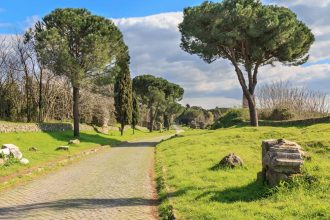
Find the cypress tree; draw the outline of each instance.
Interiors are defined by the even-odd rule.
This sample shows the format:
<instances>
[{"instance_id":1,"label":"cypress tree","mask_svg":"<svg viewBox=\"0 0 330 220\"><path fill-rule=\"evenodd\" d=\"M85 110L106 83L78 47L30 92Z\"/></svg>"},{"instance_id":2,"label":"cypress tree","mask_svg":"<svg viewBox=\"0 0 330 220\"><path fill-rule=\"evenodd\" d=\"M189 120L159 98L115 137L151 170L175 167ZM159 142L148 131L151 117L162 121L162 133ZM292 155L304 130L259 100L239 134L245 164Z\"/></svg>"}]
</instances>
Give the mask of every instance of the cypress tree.
<instances>
[{"instance_id":1,"label":"cypress tree","mask_svg":"<svg viewBox=\"0 0 330 220\"><path fill-rule=\"evenodd\" d=\"M139 122L139 108L137 98L134 94L133 99L133 106L132 117L132 121L133 135L134 133L134 132L136 128L136 126Z\"/></svg>"},{"instance_id":2,"label":"cypress tree","mask_svg":"<svg viewBox=\"0 0 330 220\"><path fill-rule=\"evenodd\" d=\"M132 81L130 76L129 65L128 67L129 61L129 59L125 59L119 62L120 71L116 79L115 88L114 87L115 93L115 99L116 117L118 122L120 123L121 127L120 126L121 135L123 135L124 130L124 126L127 125L131 124L132 120L132 110L133 106L132 93Z\"/></svg>"}]
</instances>

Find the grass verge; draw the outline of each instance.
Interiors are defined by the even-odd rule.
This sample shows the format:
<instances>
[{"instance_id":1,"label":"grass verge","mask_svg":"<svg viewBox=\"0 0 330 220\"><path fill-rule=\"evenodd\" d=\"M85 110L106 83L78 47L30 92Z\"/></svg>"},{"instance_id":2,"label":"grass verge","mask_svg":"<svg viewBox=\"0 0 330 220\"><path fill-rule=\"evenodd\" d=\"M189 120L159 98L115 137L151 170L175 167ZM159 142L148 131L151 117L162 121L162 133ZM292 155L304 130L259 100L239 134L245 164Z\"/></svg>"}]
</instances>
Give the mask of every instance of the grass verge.
<instances>
[{"instance_id":1,"label":"grass verge","mask_svg":"<svg viewBox=\"0 0 330 220\"><path fill-rule=\"evenodd\" d=\"M156 167L159 195L161 202L159 210L162 219L173 219L173 212L178 219L330 219L330 213L330 135L330 124L320 124L307 127L298 127L283 128L266 127L254 128L248 127L221 129L214 131L197 130L184 132L176 137L159 144L156 149ZM284 138L300 143L311 157L311 161L306 161L303 168L306 178L295 178L289 183L284 183L275 188L270 189L256 180L257 173L261 170L261 140ZM244 167L236 169L222 169L216 170L212 169L223 157L232 152L241 157L245 163Z\"/></svg>"}]
</instances>

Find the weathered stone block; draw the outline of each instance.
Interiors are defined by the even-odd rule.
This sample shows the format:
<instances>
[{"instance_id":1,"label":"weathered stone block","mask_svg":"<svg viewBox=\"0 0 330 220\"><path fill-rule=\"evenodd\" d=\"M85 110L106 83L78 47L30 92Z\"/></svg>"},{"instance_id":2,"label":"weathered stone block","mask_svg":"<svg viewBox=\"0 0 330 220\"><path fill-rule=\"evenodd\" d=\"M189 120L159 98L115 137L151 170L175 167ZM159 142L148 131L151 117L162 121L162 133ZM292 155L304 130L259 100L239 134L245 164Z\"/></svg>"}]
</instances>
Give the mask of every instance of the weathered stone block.
<instances>
[{"instance_id":1,"label":"weathered stone block","mask_svg":"<svg viewBox=\"0 0 330 220\"><path fill-rule=\"evenodd\" d=\"M69 146L62 146L58 147L54 150L58 151L62 150L63 151L69 151Z\"/></svg>"},{"instance_id":2,"label":"weathered stone block","mask_svg":"<svg viewBox=\"0 0 330 220\"><path fill-rule=\"evenodd\" d=\"M262 142L262 172L258 174L258 178L262 178L264 182L265 182L271 186L275 186L282 180L288 180L292 175L301 174L301 168L304 162L304 153L301 148L301 146L294 142L289 141L282 139L277 140L267 140Z\"/></svg>"},{"instance_id":3,"label":"weathered stone block","mask_svg":"<svg viewBox=\"0 0 330 220\"><path fill-rule=\"evenodd\" d=\"M80 144L80 140L78 139L75 139L71 140L67 143L71 145L72 144Z\"/></svg>"}]
</instances>

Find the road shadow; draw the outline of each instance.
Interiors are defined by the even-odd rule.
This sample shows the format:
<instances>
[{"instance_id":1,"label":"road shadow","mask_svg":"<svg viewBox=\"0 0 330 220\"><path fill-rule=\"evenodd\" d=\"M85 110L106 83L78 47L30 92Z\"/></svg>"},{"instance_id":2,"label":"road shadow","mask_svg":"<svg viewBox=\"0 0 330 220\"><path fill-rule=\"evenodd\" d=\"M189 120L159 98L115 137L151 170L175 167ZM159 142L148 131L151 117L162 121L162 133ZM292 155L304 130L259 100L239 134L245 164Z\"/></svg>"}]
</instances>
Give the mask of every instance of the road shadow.
<instances>
[{"instance_id":1,"label":"road shadow","mask_svg":"<svg viewBox=\"0 0 330 220\"><path fill-rule=\"evenodd\" d=\"M124 141L126 142L122 142L122 143L115 146L112 146L112 148L117 148L117 147L121 148L126 147L155 147L159 142L144 141L138 142L130 142Z\"/></svg>"},{"instance_id":2,"label":"road shadow","mask_svg":"<svg viewBox=\"0 0 330 220\"><path fill-rule=\"evenodd\" d=\"M135 198L126 198L104 199L80 199L70 199L53 201L49 202L29 204L7 207L0 207L0 219L13 219L25 217L28 214L43 210L60 211L64 211L68 209L73 209L90 210L104 208L122 207L133 206L157 206L159 202L155 199Z\"/></svg>"}]
</instances>

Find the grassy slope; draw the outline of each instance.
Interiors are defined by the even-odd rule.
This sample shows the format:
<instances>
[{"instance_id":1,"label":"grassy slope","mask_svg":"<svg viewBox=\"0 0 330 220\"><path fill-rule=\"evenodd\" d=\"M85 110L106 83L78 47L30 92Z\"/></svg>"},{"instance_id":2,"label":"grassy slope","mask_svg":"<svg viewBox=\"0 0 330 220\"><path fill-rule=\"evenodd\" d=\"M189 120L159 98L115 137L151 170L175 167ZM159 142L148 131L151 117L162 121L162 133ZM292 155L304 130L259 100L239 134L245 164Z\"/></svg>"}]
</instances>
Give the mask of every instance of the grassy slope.
<instances>
[{"instance_id":1,"label":"grassy slope","mask_svg":"<svg viewBox=\"0 0 330 220\"><path fill-rule=\"evenodd\" d=\"M59 146L68 145L68 141L72 138L72 131L58 132L51 132L43 133L39 132L31 133L0 133L0 145L7 143L12 143L19 147L23 154L23 157L27 158L30 162L30 164L26 165L15 164L7 167L0 167L0 178L18 172L53 161L55 161L67 156L75 154L85 150L97 147L103 145L113 145L122 141L130 140L138 138L164 135L157 132L150 133L146 131L136 131L134 136L131 130L124 132L124 136L120 136L119 131L110 131L108 135L97 133L93 131L81 131L81 143L78 145L74 145L70 146L70 152L59 151L55 151L55 148ZM31 147L39 148L37 152L31 152L27 149Z\"/></svg>"},{"instance_id":2,"label":"grassy slope","mask_svg":"<svg viewBox=\"0 0 330 220\"><path fill-rule=\"evenodd\" d=\"M247 127L239 128L222 129L214 131L187 131L179 137L163 142L157 146L157 151L156 155L158 180L164 179L167 186L167 194L179 219L313 219L330 219L330 123L301 128L277 128L269 127L251 128ZM318 182L311 184L296 180L293 184L280 186L272 191L256 181L256 175L261 169L261 141L273 138L285 138L297 142L303 146L311 156L312 160L305 163L303 171L317 178ZM233 151L245 161L245 167L232 170L212 170L213 166L217 164L221 158ZM169 208L166 199L160 207L160 212L167 212ZM161 185L160 194L161 199L166 196L163 184Z\"/></svg>"}]
</instances>

